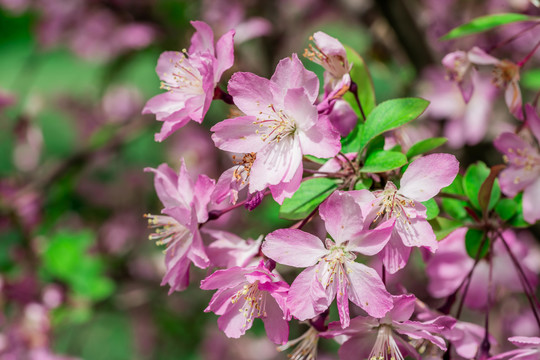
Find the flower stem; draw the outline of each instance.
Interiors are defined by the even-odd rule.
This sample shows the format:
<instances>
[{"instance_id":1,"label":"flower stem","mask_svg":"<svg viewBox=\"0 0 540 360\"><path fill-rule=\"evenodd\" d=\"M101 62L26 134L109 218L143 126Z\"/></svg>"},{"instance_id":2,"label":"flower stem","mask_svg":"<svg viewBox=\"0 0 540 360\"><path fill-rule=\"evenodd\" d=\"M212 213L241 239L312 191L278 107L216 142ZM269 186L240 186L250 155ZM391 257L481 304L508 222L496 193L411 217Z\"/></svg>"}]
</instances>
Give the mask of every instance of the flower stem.
<instances>
[{"instance_id":1,"label":"flower stem","mask_svg":"<svg viewBox=\"0 0 540 360\"><path fill-rule=\"evenodd\" d=\"M520 67L524 67L523 66L533 55L538 49L540 46L540 40L535 46L531 52L522 60L518 63L516 64Z\"/></svg>"},{"instance_id":2,"label":"flower stem","mask_svg":"<svg viewBox=\"0 0 540 360\"><path fill-rule=\"evenodd\" d=\"M525 33L531 30L537 26L540 25L540 21L534 23L530 26L522 30L510 37L504 40L503 40L490 48L485 52L490 53L499 48L506 45L511 42L518 38Z\"/></svg>"},{"instance_id":3,"label":"flower stem","mask_svg":"<svg viewBox=\"0 0 540 360\"><path fill-rule=\"evenodd\" d=\"M366 121L366 117L358 95L358 86L355 82L351 80L351 84L349 90L354 96L359 108L363 121L364 122Z\"/></svg>"}]
</instances>

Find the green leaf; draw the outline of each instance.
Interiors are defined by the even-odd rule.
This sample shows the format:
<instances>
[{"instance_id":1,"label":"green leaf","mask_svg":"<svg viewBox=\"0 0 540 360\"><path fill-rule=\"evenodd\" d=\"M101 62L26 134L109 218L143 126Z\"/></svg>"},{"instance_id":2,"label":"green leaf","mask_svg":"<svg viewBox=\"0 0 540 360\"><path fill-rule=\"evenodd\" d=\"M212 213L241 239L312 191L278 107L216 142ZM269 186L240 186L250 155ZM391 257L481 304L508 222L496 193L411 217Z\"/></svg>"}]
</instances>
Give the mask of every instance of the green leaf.
<instances>
[{"instance_id":1,"label":"green leaf","mask_svg":"<svg viewBox=\"0 0 540 360\"><path fill-rule=\"evenodd\" d=\"M446 143L447 139L443 137L436 138L430 138L422 140L416 143L410 147L406 154L407 158L410 159L418 155L423 154L432 150Z\"/></svg>"},{"instance_id":2,"label":"green leaf","mask_svg":"<svg viewBox=\"0 0 540 360\"><path fill-rule=\"evenodd\" d=\"M291 220L299 220L305 218L333 192L338 186L335 179L323 178L314 178L303 182L291 198L285 199L279 211L280 217Z\"/></svg>"},{"instance_id":3,"label":"green leaf","mask_svg":"<svg viewBox=\"0 0 540 360\"><path fill-rule=\"evenodd\" d=\"M373 179L371 178L364 178L366 179L362 179L357 182L354 187L354 190L370 189L373 183Z\"/></svg>"},{"instance_id":4,"label":"green leaf","mask_svg":"<svg viewBox=\"0 0 540 360\"><path fill-rule=\"evenodd\" d=\"M469 199L474 208L481 210L481 207L478 198L482 184L488 177L490 173L490 169L482 162L477 163L469 166L463 178L463 187L465 194ZM501 194L497 179L495 181L491 193L488 210L491 210L495 205L499 199Z\"/></svg>"},{"instance_id":5,"label":"green leaf","mask_svg":"<svg viewBox=\"0 0 540 360\"><path fill-rule=\"evenodd\" d=\"M487 253L489 249L489 239L484 239L485 235L483 231L475 229L469 229L466 234L465 238L465 242L466 248L468 255L475 260L480 250L479 258L483 258Z\"/></svg>"},{"instance_id":6,"label":"green leaf","mask_svg":"<svg viewBox=\"0 0 540 360\"><path fill-rule=\"evenodd\" d=\"M369 173L377 173L389 171L403 166L403 165L407 164L407 159L405 155L399 152L389 151L380 150L369 154L366 159L364 166L360 170L360 172Z\"/></svg>"},{"instance_id":7,"label":"green leaf","mask_svg":"<svg viewBox=\"0 0 540 360\"><path fill-rule=\"evenodd\" d=\"M358 85L358 97L365 115L367 117L375 107L375 92L371 76L363 58L354 50L346 45L345 47L349 63L353 65L350 72L351 80ZM347 92L343 97L351 106L359 118L361 118L361 113L355 98L351 92Z\"/></svg>"},{"instance_id":8,"label":"green leaf","mask_svg":"<svg viewBox=\"0 0 540 360\"><path fill-rule=\"evenodd\" d=\"M531 90L535 91L539 89L540 89L540 68L534 68L536 69L531 69L526 71L522 73L521 78L520 84L525 87Z\"/></svg>"},{"instance_id":9,"label":"green leaf","mask_svg":"<svg viewBox=\"0 0 540 360\"><path fill-rule=\"evenodd\" d=\"M439 206L438 205L436 201L432 198L422 203L426 208L427 210L426 215L427 213L427 220L431 220L438 216L440 212Z\"/></svg>"},{"instance_id":10,"label":"green leaf","mask_svg":"<svg viewBox=\"0 0 540 360\"><path fill-rule=\"evenodd\" d=\"M503 198L496 204L495 208L495 212L499 215L502 220L506 221L512 218L516 213L518 208L518 204L513 200L511 199Z\"/></svg>"},{"instance_id":11,"label":"green leaf","mask_svg":"<svg viewBox=\"0 0 540 360\"><path fill-rule=\"evenodd\" d=\"M437 240L439 241L443 239L455 230L463 226L462 222L458 220L452 220L445 218L440 217L436 217L436 218L429 221L429 222L433 229Z\"/></svg>"},{"instance_id":12,"label":"green leaf","mask_svg":"<svg viewBox=\"0 0 540 360\"><path fill-rule=\"evenodd\" d=\"M525 228L530 226L532 224L530 224L524 220L523 215L522 202L522 198L523 194L521 193L520 193L513 199L515 202L517 206L516 210L516 214L507 222L513 227L518 228Z\"/></svg>"},{"instance_id":13,"label":"green leaf","mask_svg":"<svg viewBox=\"0 0 540 360\"><path fill-rule=\"evenodd\" d=\"M468 213L464 208L468 203L462 200L442 197L441 203L444 212L456 219L460 219L462 220L468 217ZM463 184L463 179L462 175L458 174L452 183L452 184L447 187L442 189L441 193L444 193L458 195L464 195Z\"/></svg>"},{"instance_id":14,"label":"green leaf","mask_svg":"<svg viewBox=\"0 0 540 360\"><path fill-rule=\"evenodd\" d=\"M495 14L479 17L474 19L468 23L464 24L453 29L441 38L441 40L448 40L470 35L487 31L499 26L516 22L537 20L537 18L522 14L510 13L503 13L499 14Z\"/></svg>"},{"instance_id":15,"label":"green leaf","mask_svg":"<svg viewBox=\"0 0 540 360\"><path fill-rule=\"evenodd\" d=\"M380 104L371 112L359 134L354 147L360 152L364 149L371 140L383 133L401 126L415 119L423 113L429 104L427 100L416 98L403 98L399 99L389 100Z\"/></svg>"},{"instance_id":16,"label":"green leaf","mask_svg":"<svg viewBox=\"0 0 540 360\"><path fill-rule=\"evenodd\" d=\"M75 293L84 297L95 301L103 299L111 295L114 289L114 283L109 279L103 276L104 268L104 262L100 259L87 253L88 247L93 243L94 235L88 231L80 232L60 232L50 238L43 255L43 269L46 273L67 283Z\"/></svg>"}]
</instances>

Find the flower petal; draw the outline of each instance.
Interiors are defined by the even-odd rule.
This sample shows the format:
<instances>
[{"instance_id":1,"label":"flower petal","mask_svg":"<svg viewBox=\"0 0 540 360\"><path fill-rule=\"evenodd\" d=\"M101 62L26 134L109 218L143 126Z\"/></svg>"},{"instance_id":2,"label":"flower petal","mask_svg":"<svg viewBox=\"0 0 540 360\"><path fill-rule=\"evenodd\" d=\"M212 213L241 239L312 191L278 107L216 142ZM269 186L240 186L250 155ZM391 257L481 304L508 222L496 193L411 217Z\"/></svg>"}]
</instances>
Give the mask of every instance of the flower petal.
<instances>
[{"instance_id":1,"label":"flower petal","mask_svg":"<svg viewBox=\"0 0 540 360\"><path fill-rule=\"evenodd\" d=\"M398 192L403 195L411 199L422 202L434 197L443 187L450 185L456 176L459 170L459 164L455 156L448 154L432 154L419 158L411 163L401 178L401 185Z\"/></svg>"},{"instance_id":2,"label":"flower petal","mask_svg":"<svg viewBox=\"0 0 540 360\"><path fill-rule=\"evenodd\" d=\"M349 299L364 310L371 316L381 318L393 307L392 297L388 292L379 276L375 270L365 265L352 261L346 262L347 272L347 276L349 280L348 290Z\"/></svg>"},{"instance_id":3,"label":"flower petal","mask_svg":"<svg viewBox=\"0 0 540 360\"><path fill-rule=\"evenodd\" d=\"M328 253L321 240L317 237L309 233L296 229L279 229L267 235L262 247L262 251L265 255L281 264L297 267L307 267L315 265L320 259Z\"/></svg>"},{"instance_id":4,"label":"flower petal","mask_svg":"<svg viewBox=\"0 0 540 360\"><path fill-rule=\"evenodd\" d=\"M291 57L283 59L279 62L273 75L270 80L277 85L277 89L280 89L279 93L281 93L283 97L287 92L287 90L297 88L303 88L305 91L312 105L319 94L319 80L315 74L305 68L295 52Z\"/></svg>"}]
</instances>

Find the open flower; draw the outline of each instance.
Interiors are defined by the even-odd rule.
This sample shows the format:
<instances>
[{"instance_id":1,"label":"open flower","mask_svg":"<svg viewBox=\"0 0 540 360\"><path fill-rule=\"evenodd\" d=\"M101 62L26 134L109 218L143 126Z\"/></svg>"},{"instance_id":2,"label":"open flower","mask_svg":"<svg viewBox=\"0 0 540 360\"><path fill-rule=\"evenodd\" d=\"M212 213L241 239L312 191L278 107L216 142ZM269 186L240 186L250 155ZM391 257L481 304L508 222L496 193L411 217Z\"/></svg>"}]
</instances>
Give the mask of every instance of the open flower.
<instances>
[{"instance_id":1,"label":"open flower","mask_svg":"<svg viewBox=\"0 0 540 360\"><path fill-rule=\"evenodd\" d=\"M382 249L388 240L394 222L385 223L375 230L368 230L369 223L364 224L362 210L354 197L362 196L363 192L359 191L335 192L320 206L320 213L330 237L323 241L313 235L297 229L281 229L273 232L267 236L262 248L264 254L279 263L297 267L307 267L292 283L287 302L292 315L301 320L311 319L326 310L336 297L342 327L349 326L349 299L374 317L382 317L391 307L391 297L375 270L363 264L354 261L356 257L355 252L367 255L374 255Z\"/></svg>"},{"instance_id":2,"label":"open flower","mask_svg":"<svg viewBox=\"0 0 540 360\"><path fill-rule=\"evenodd\" d=\"M156 241L158 245L166 245L165 254L166 272L161 285L170 284L170 293L183 290L189 285L189 266L192 261L198 268L206 268L209 264L209 260L206 254L199 229L199 224L205 222L208 218L207 206L210 201L210 195L214 187L214 180L210 179L204 175L200 175L195 183L191 179L183 161L178 175L164 163L156 169L146 167L145 171L151 171L155 173L154 181L157 195L165 207L162 211L163 215L146 215L150 227L156 229L154 233L150 235L150 239Z\"/></svg>"},{"instance_id":3,"label":"open flower","mask_svg":"<svg viewBox=\"0 0 540 360\"><path fill-rule=\"evenodd\" d=\"M262 78L250 73L235 73L229 82L228 89L235 103L246 116L237 117L220 122L211 129L214 133L212 137L217 147L226 151L248 154L255 153L253 162L249 168L249 193L261 191L269 187L275 200L282 204L285 197L291 197L300 185L303 170L302 156L307 154L322 158L333 157L340 149L339 134L333 129L326 116L319 117L315 103L319 88L318 80L315 74L305 69L297 56L293 54L292 58L283 59L278 65L274 74L270 80Z\"/></svg>"},{"instance_id":4,"label":"open flower","mask_svg":"<svg viewBox=\"0 0 540 360\"><path fill-rule=\"evenodd\" d=\"M143 110L143 114L154 113L158 121L163 121L162 129L155 137L156 141L161 141L191 120L201 123L209 107L214 95L214 90L224 71L231 67L234 61L233 38L235 31L231 30L222 36L214 48L214 36L212 30L206 23L199 21L190 22L197 31L192 37L189 51L177 52L168 51L161 54L157 64L156 71L162 82L161 87L168 92L156 96L149 100Z\"/></svg>"},{"instance_id":5,"label":"open flower","mask_svg":"<svg viewBox=\"0 0 540 360\"><path fill-rule=\"evenodd\" d=\"M382 220L388 220L395 219L395 224L389 241L381 253L383 264L390 273L394 273L405 266L408 260L412 247L426 247L432 252L436 251L438 244L432 228L426 219L426 207L420 203L434 197L442 188L451 184L458 172L459 168L458 162L454 156L449 154L433 154L419 158L411 163L401 178L401 186L399 190L390 180L385 186L384 190L374 191L371 200L372 209L366 218L371 222L376 223Z\"/></svg>"},{"instance_id":6,"label":"open flower","mask_svg":"<svg viewBox=\"0 0 540 360\"><path fill-rule=\"evenodd\" d=\"M515 197L519 192L523 190L523 215L525 220L532 224L540 219L540 207L536 205L540 195L540 154L537 148L532 146L516 134L507 132L502 134L494 141L494 145L498 150L504 154L504 159L508 166L502 172L499 177L502 192L509 197ZM527 121L537 140L540 141L540 117L531 105L527 104L526 107Z\"/></svg>"},{"instance_id":7,"label":"open flower","mask_svg":"<svg viewBox=\"0 0 540 360\"><path fill-rule=\"evenodd\" d=\"M264 322L266 331L270 340L277 344L283 344L287 342L289 330L287 320L289 316L285 308L285 301L289 287L287 283L277 280L275 275L261 261L257 266L243 267L235 267L224 270L218 270L201 282L201 289L206 290L218 289L212 298L205 312L211 311L220 316L218 320L218 326L228 337L239 338L251 327L255 318L261 318Z\"/></svg>"},{"instance_id":8,"label":"open flower","mask_svg":"<svg viewBox=\"0 0 540 360\"><path fill-rule=\"evenodd\" d=\"M342 360L357 359L398 360L402 360L408 355L418 359L420 358L417 351L408 341L407 337L414 340L426 340L432 343L445 352L446 346L444 339L438 335L446 329L451 328L456 321L449 316L442 316L426 322L409 321L414 311L415 299L414 295L401 295L393 297L393 308L381 319L359 316L351 320L350 326L342 330L337 322L329 323L329 330L321 335L327 337L332 337L344 335L348 338L339 349L339 355Z\"/></svg>"}]
</instances>

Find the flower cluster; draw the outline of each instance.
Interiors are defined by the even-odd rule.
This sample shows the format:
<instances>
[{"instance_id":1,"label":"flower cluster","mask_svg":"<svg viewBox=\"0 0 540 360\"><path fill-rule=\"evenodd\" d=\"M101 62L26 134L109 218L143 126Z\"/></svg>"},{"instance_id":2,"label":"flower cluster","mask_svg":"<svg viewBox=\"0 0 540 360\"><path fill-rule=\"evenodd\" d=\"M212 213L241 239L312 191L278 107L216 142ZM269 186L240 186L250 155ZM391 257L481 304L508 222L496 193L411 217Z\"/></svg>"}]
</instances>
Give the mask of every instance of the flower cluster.
<instances>
[{"instance_id":1,"label":"flower cluster","mask_svg":"<svg viewBox=\"0 0 540 360\"><path fill-rule=\"evenodd\" d=\"M154 114L164 124L155 139L160 142L192 120L201 124L212 100L222 100L231 106L231 116L211 126L211 138L218 149L232 153L232 165L215 181L202 174L194 181L183 162L179 174L164 164L154 170L156 191L163 205L162 215L147 215L153 234L149 237L164 247L166 271L162 283L170 285L170 293L183 290L189 285L190 264L209 269L199 288L216 291L205 311L217 314L219 329L232 339L244 335L258 317L263 321L268 338L285 349L298 344L291 356L295 359L314 359L320 337L334 339L341 344L339 354L342 359L403 360L405 356L441 359L444 353L486 358L494 341L487 329L448 316L457 297L461 298L455 318L459 318L463 306L489 311L500 296L525 291L533 307L537 267L529 259L529 245L508 227L524 220L532 224L540 218L535 202L540 196L540 157L538 149L516 134L503 132L495 142L495 147L505 154L506 169L476 164L462 171L454 154L428 153L443 143L435 139L425 139L403 150L396 130L421 115L429 104L421 98L393 99L377 105L367 70L360 56L329 35L317 31L303 56L324 68L324 89L320 92L318 76L306 69L296 53L280 61L270 79L248 72L234 72L225 88L218 85L225 71L233 66L233 30L224 34L214 46L214 34L208 25L197 20L190 48L181 52L165 52L160 56L156 70L167 92L150 99L142 112ZM525 124L540 142L540 116L531 104L522 109L518 64L493 57L476 46L472 50L449 53L443 60L449 79L457 83L467 103L471 98L478 66L492 66L495 86L503 88L510 113ZM222 229L216 219L242 206L253 211L270 195L281 206L280 216L299 222L247 240ZM429 283L427 290L435 298L447 299L430 309L403 285L390 286L410 265L414 248L422 254ZM538 352L538 339L510 338L512 342L525 347L492 358L533 358ZM298 339L288 342L289 323L296 320L309 323L310 329ZM339 320L328 323L335 299ZM512 199L523 190L522 204Z\"/></svg>"}]
</instances>

